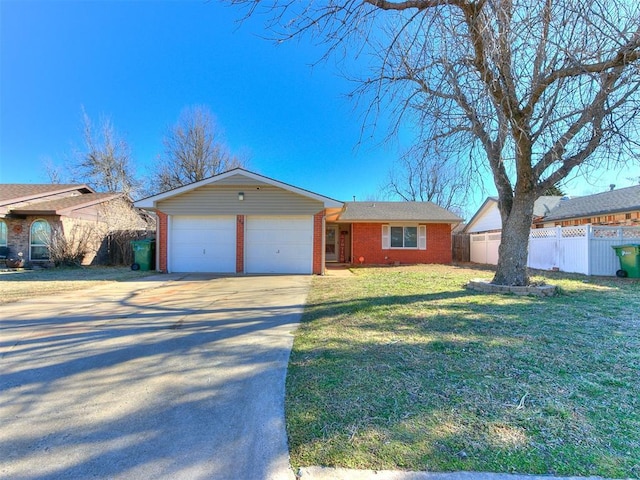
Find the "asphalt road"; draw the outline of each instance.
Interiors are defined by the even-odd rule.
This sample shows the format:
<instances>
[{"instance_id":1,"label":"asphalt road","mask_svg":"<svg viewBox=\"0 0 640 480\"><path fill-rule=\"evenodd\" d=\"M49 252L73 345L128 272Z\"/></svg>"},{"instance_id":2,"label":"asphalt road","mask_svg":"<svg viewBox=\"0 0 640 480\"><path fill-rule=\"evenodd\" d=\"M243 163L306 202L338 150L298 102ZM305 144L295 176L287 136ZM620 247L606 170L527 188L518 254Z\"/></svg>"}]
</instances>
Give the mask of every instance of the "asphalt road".
<instances>
[{"instance_id":1,"label":"asphalt road","mask_svg":"<svg viewBox=\"0 0 640 480\"><path fill-rule=\"evenodd\" d=\"M76 479L99 478L126 479L294 479L289 465L284 419L284 381L292 340L292 332L297 326L312 278L307 276L223 277L162 275L135 282L127 282L56 296L2 305L0 312L0 477L15 479Z\"/></svg>"}]
</instances>

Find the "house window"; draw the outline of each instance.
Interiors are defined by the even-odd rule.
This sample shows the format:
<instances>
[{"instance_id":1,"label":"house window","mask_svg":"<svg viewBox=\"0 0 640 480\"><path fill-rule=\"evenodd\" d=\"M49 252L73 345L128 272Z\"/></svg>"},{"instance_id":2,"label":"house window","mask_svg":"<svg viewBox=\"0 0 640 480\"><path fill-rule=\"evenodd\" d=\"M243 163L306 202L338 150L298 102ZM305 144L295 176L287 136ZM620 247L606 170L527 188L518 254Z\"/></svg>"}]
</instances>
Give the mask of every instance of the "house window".
<instances>
[{"instance_id":1,"label":"house window","mask_svg":"<svg viewBox=\"0 0 640 480\"><path fill-rule=\"evenodd\" d=\"M417 248L417 227L400 227L392 226L390 229L390 244L391 248Z\"/></svg>"},{"instance_id":2,"label":"house window","mask_svg":"<svg viewBox=\"0 0 640 480\"><path fill-rule=\"evenodd\" d=\"M417 249L426 250L426 225L414 226L396 226L382 225L382 249Z\"/></svg>"},{"instance_id":3,"label":"house window","mask_svg":"<svg viewBox=\"0 0 640 480\"><path fill-rule=\"evenodd\" d=\"M51 229L49 223L44 220L37 220L32 223L30 233L30 260L49 260L49 250L48 246L51 234Z\"/></svg>"},{"instance_id":4,"label":"house window","mask_svg":"<svg viewBox=\"0 0 640 480\"><path fill-rule=\"evenodd\" d=\"M5 222L1 220L0 221L0 247L6 247L7 245L7 227Z\"/></svg>"}]
</instances>

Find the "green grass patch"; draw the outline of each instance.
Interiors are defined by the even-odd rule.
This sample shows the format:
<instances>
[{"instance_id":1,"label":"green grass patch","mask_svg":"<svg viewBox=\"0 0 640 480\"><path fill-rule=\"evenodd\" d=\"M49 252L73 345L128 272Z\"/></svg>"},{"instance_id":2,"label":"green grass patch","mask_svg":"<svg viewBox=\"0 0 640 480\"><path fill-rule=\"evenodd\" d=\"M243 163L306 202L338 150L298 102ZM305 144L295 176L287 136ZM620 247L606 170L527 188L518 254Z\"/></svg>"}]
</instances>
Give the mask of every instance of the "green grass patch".
<instances>
[{"instance_id":1,"label":"green grass patch","mask_svg":"<svg viewBox=\"0 0 640 480\"><path fill-rule=\"evenodd\" d=\"M640 476L640 281L583 277L578 275L546 274L534 279L559 285L561 294L551 298L480 294L463 288L468 279L492 275L488 271L443 266L355 269L353 277L315 277L300 329L296 334L287 377L286 416L293 467L316 465L353 468L446 471L463 470L565 475L592 475L627 478Z\"/></svg>"},{"instance_id":2,"label":"green grass patch","mask_svg":"<svg viewBox=\"0 0 640 480\"><path fill-rule=\"evenodd\" d=\"M0 272L0 303L6 303L39 296L50 295L71 291L81 290L111 282L123 281L136 279L155 274L155 271L133 271L128 267L59 267L47 269Z\"/></svg>"}]
</instances>

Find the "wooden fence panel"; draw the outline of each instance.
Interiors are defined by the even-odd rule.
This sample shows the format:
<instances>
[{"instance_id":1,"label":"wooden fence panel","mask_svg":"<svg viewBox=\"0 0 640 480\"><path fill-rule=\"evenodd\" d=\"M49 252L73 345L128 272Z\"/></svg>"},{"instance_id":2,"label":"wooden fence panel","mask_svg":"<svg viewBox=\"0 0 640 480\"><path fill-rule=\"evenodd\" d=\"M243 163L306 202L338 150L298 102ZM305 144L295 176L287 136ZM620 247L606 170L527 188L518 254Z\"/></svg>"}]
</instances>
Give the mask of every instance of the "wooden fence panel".
<instances>
[{"instance_id":1,"label":"wooden fence panel","mask_svg":"<svg viewBox=\"0 0 640 480\"><path fill-rule=\"evenodd\" d=\"M460 262L464 263L470 261L470 238L469 234L456 233L452 235L452 258L454 262Z\"/></svg>"}]
</instances>

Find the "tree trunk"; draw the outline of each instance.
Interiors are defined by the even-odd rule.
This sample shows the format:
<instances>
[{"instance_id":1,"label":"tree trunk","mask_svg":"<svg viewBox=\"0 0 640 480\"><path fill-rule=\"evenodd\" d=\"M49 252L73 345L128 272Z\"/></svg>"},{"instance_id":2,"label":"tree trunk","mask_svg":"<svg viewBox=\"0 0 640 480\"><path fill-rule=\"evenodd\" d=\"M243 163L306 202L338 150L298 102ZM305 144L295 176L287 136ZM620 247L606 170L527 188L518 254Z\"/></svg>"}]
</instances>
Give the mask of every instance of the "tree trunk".
<instances>
[{"instance_id":1,"label":"tree trunk","mask_svg":"<svg viewBox=\"0 0 640 480\"><path fill-rule=\"evenodd\" d=\"M532 221L535 193L519 194L513 199L513 203L509 212L501 210L502 220L502 238L499 250L499 255L496 273L491 283L502 285L524 286L529 284L529 278L527 264L528 255L529 235Z\"/></svg>"}]
</instances>

